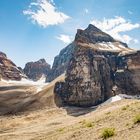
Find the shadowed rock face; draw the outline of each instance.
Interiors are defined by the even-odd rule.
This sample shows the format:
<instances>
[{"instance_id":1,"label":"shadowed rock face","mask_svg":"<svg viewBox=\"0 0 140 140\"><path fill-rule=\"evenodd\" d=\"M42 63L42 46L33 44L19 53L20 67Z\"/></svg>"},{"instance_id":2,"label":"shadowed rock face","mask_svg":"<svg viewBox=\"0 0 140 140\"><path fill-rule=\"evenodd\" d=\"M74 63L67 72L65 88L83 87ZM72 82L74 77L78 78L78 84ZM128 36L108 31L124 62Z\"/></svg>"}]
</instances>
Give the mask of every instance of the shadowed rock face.
<instances>
[{"instance_id":1,"label":"shadowed rock face","mask_svg":"<svg viewBox=\"0 0 140 140\"><path fill-rule=\"evenodd\" d=\"M28 77L30 79L36 81L40 79L43 75L48 76L48 74L50 70L50 65L47 63L46 63L45 59L41 59L38 61L34 62L30 62L25 65L24 72Z\"/></svg>"},{"instance_id":2,"label":"shadowed rock face","mask_svg":"<svg viewBox=\"0 0 140 140\"><path fill-rule=\"evenodd\" d=\"M62 50L61 50L59 55L55 57L53 65L51 70L47 77L46 81L49 82L53 80L57 77L64 73L67 70L68 64L73 55L75 46L75 42L89 44L94 44L95 46L94 47L98 49L99 45L101 48L102 46L97 44L97 43L109 43L113 46L114 45L118 47L120 46L118 45L124 46L124 48L126 48L128 47L127 44L121 42L114 39L109 35L101 31L101 30L94 26L90 24L87 29L84 30L78 29L74 42L72 43ZM97 45L96 47L96 43ZM110 49L110 46L109 47Z\"/></svg>"},{"instance_id":3,"label":"shadowed rock face","mask_svg":"<svg viewBox=\"0 0 140 140\"><path fill-rule=\"evenodd\" d=\"M84 48L79 46L78 45L75 51L74 56L70 61L67 71L66 76L65 83L58 83L56 84L55 93L59 94L63 100L63 104L82 106L86 107L88 106L97 105L112 96L112 90L113 82L111 78L111 74L110 71L111 71L107 58L103 56L105 55L99 54L98 54L91 49ZM63 90L58 91L62 88Z\"/></svg>"},{"instance_id":4,"label":"shadowed rock face","mask_svg":"<svg viewBox=\"0 0 140 140\"><path fill-rule=\"evenodd\" d=\"M75 43L71 43L71 44L67 46L67 47L62 50L61 51L59 55L55 57L53 65L51 71L50 71L46 80L48 82L52 81L57 77L64 73L66 70L68 66L68 64L73 55L75 45L73 44Z\"/></svg>"},{"instance_id":5,"label":"shadowed rock face","mask_svg":"<svg viewBox=\"0 0 140 140\"><path fill-rule=\"evenodd\" d=\"M7 58L6 54L2 52L0 52L0 78L7 80L21 80L22 77L24 77L23 73L18 68L11 60Z\"/></svg>"},{"instance_id":6,"label":"shadowed rock face","mask_svg":"<svg viewBox=\"0 0 140 140\"><path fill-rule=\"evenodd\" d=\"M116 71L115 76L115 84L116 84L118 88L118 92L121 92L122 94L133 95L140 95L140 51L137 52L132 54L126 55L121 57L121 61L120 59L121 64L123 64L121 68Z\"/></svg>"},{"instance_id":7,"label":"shadowed rock face","mask_svg":"<svg viewBox=\"0 0 140 140\"><path fill-rule=\"evenodd\" d=\"M83 42L85 43L89 43L104 42L114 42L115 40L109 35L101 31L101 30L94 26L90 24L87 29L84 30L78 29L77 32L75 39L75 41L83 43Z\"/></svg>"},{"instance_id":8,"label":"shadowed rock face","mask_svg":"<svg viewBox=\"0 0 140 140\"><path fill-rule=\"evenodd\" d=\"M115 94L121 94L140 95L139 89L140 85L139 83L140 77L138 76L140 71L139 66L140 62L135 61L139 59L139 53L127 47L128 46L124 43L117 41L111 37L94 26L90 24L87 29L78 31L75 38L74 45L73 54L68 64L66 74L65 82L60 82L56 83L55 90L54 88L55 95L62 104L63 105L70 105L86 107L89 106L97 105L103 102ZM115 86L117 86L117 90L112 89ZM103 47L101 49L101 43L103 43ZM112 49L108 48L112 46ZM121 73L119 72L124 71Z\"/></svg>"}]
</instances>

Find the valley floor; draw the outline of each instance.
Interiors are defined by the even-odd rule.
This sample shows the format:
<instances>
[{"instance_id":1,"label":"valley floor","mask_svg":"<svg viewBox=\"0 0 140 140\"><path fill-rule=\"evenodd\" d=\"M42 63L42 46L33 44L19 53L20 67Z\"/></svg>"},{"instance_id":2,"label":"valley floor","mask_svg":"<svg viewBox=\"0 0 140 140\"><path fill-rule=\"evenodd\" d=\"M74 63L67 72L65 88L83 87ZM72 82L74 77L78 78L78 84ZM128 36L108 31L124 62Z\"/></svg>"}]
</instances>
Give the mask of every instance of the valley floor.
<instances>
[{"instance_id":1,"label":"valley floor","mask_svg":"<svg viewBox=\"0 0 140 140\"><path fill-rule=\"evenodd\" d=\"M50 109L46 108L39 110L31 112L27 112L21 113L17 115L7 116L0 116L0 140L102 140L102 132L104 128L115 128L115 135L108 139L113 140L140 140L140 123L135 124L134 121L135 116L140 113L140 100L130 100L126 99L112 103L106 105L100 106L97 108L90 108L86 109L70 107L63 108L59 108L55 107Z\"/></svg>"}]
</instances>

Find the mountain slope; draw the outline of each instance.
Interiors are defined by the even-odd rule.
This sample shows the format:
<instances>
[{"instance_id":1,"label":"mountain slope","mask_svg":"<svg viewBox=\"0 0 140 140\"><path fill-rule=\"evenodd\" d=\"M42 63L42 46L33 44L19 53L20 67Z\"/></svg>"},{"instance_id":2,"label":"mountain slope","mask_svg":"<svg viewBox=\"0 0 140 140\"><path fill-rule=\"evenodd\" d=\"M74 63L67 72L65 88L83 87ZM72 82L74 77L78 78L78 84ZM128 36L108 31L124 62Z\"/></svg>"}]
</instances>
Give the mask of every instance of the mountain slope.
<instances>
[{"instance_id":1,"label":"mountain slope","mask_svg":"<svg viewBox=\"0 0 140 140\"><path fill-rule=\"evenodd\" d=\"M11 60L7 58L6 54L5 54L2 52L0 52L0 81L1 79L10 80L19 80L17 81L21 80L24 76L24 78L26 77L23 73Z\"/></svg>"},{"instance_id":2,"label":"mountain slope","mask_svg":"<svg viewBox=\"0 0 140 140\"><path fill-rule=\"evenodd\" d=\"M30 81L32 82L25 81L25 83L20 82L10 83L1 83L0 81L0 115L17 114L15 113L23 112L23 113L30 110L31 111L41 109L45 107L52 108L56 106L55 100L54 93L54 89L55 83L60 81L64 81L65 75L63 74L49 84L42 83L42 84L35 82ZM40 91L37 90L39 89ZM41 91L40 89L41 87Z\"/></svg>"},{"instance_id":3,"label":"mountain slope","mask_svg":"<svg viewBox=\"0 0 140 140\"><path fill-rule=\"evenodd\" d=\"M139 132L140 128L140 124L134 124L134 119L137 114L139 114L140 101L134 100L123 100L113 103L93 109L89 108L88 109L74 108L75 107L60 109L56 108L50 109L44 109L32 112L33 113L28 113L10 117L0 117L1 122L0 129L1 130L0 135L0 139L10 139L14 140L18 139L22 139L31 140L29 139L38 140L51 140L49 139L56 140L86 140L84 139L91 140L89 139L96 140L102 140L101 135L104 128L115 128L115 135L109 139L116 140L139 140L140 134Z\"/></svg>"}]
</instances>

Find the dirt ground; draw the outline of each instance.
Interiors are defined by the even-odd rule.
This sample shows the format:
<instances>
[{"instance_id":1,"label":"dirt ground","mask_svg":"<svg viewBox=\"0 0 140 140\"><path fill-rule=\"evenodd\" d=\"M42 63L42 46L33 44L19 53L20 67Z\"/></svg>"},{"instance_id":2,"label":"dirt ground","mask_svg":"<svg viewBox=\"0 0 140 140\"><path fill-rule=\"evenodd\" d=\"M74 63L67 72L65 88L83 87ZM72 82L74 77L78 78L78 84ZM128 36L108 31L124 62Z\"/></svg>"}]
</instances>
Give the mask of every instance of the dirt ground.
<instances>
[{"instance_id":1,"label":"dirt ground","mask_svg":"<svg viewBox=\"0 0 140 140\"><path fill-rule=\"evenodd\" d=\"M7 86L1 84L0 89L0 140L100 140L104 139L101 136L104 128L111 128L115 129L115 135L108 139L113 140L140 140L140 123L135 124L134 121L135 116L140 113L140 100L128 99L124 99L113 103L103 104L97 107L88 108L68 107L62 108L58 108L55 104L53 91L55 82L58 81L64 80L64 74L48 85L43 87L42 91L36 93L36 86L22 85L5 85Z\"/></svg>"},{"instance_id":2,"label":"dirt ground","mask_svg":"<svg viewBox=\"0 0 140 140\"><path fill-rule=\"evenodd\" d=\"M22 113L17 115L7 116L0 116L0 139L3 140L41 140L98 140L102 139L101 136L103 129L107 127L115 128L115 135L109 139L116 140L140 140L140 124L134 124L133 120L135 116L140 113L140 101L136 100L122 100L117 102L102 106L95 109L89 108L88 109L69 107L63 108L59 108L55 107L50 109L46 108L39 110L31 112Z\"/></svg>"}]
</instances>

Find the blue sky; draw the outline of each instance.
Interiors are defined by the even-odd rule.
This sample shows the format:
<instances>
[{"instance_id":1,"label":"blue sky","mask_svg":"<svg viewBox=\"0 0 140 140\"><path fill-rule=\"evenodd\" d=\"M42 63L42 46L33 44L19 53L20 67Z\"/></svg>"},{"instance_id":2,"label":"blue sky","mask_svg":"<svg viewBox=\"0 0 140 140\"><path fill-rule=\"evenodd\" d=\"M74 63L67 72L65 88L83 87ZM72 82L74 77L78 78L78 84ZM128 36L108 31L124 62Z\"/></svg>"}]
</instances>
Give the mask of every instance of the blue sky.
<instances>
[{"instance_id":1,"label":"blue sky","mask_svg":"<svg viewBox=\"0 0 140 140\"><path fill-rule=\"evenodd\" d=\"M127 42L129 46L136 49L140 49L140 7L139 9L140 1L138 0L1 0L0 3L0 50L6 53L10 59L11 59L19 66L24 67L25 63L31 61L35 61L41 58L45 58L48 63L52 64L54 58L59 52L63 48L69 44L73 39L76 32L77 28L86 28L89 23L95 24L104 31L108 32L110 34L114 37L123 41Z\"/></svg>"}]
</instances>

